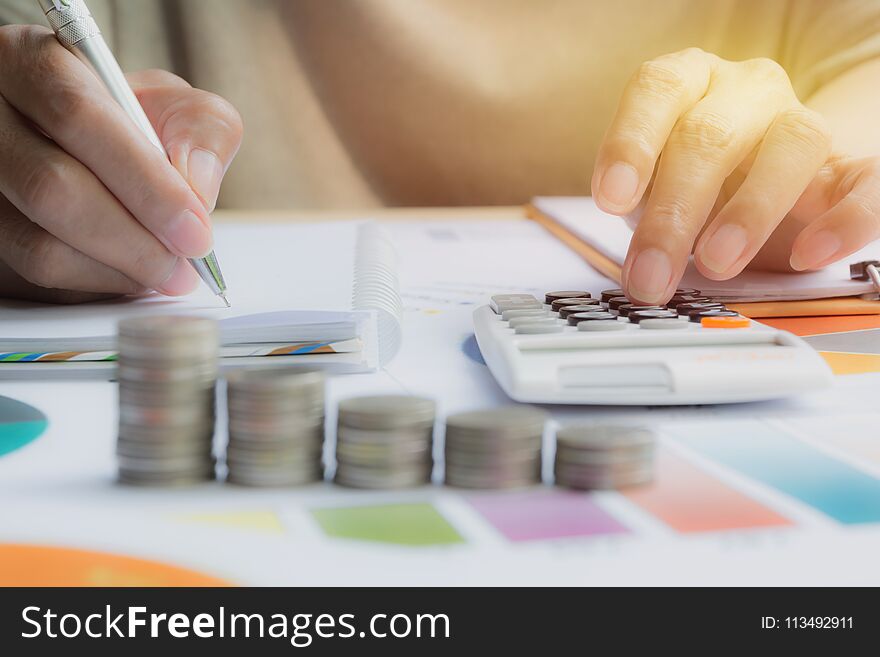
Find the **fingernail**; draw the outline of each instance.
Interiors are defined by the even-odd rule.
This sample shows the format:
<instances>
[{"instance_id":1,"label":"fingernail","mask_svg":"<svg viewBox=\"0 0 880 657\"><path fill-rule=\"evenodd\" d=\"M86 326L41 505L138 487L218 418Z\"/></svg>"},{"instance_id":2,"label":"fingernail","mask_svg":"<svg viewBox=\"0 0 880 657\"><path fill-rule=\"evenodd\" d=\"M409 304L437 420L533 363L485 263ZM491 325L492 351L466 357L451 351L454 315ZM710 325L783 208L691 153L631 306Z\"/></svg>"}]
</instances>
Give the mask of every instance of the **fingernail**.
<instances>
[{"instance_id":1,"label":"fingernail","mask_svg":"<svg viewBox=\"0 0 880 657\"><path fill-rule=\"evenodd\" d=\"M808 236L792 255L789 262L794 270L803 270L817 268L835 255L842 248L842 240L833 232L829 230L820 230L812 235Z\"/></svg>"},{"instance_id":2,"label":"fingernail","mask_svg":"<svg viewBox=\"0 0 880 657\"><path fill-rule=\"evenodd\" d=\"M166 236L173 247L182 255L188 257L203 257L211 251L212 245L212 238L210 230L193 210L186 210L168 224Z\"/></svg>"},{"instance_id":3,"label":"fingernail","mask_svg":"<svg viewBox=\"0 0 880 657\"><path fill-rule=\"evenodd\" d=\"M627 209L631 204L638 190L639 182L639 177L635 168L623 162L617 162L610 166L605 173L600 182L599 192L603 200L617 209Z\"/></svg>"},{"instance_id":4,"label":"fingernail","mask_svg":"<svg viewBox=\"0 0 880 657\"><path fill-rule=\"evenodd\" d=\"M748 236L744 228L735 224L726 224L717 229L701 249L698 256L701 263L707 268L716 273L721 274L727 271L739 260L748 245Z\"/></svg>"},{"instance_id":5,"label":"fingernail","mask_svg":"<svg viewBox=\"0 0 880 657\"><path fill-rule=\"evenodd\" d=\"M670 284L672 273L671 263L667 254L657 248L649 248L637 255L630 269L627 279L627 285L630 296L642 302L649 303L658 303L665 301L664 296Z\"/></svg>"},{"instance_id":6,"label":"fingernail","mask_svg":"<svg viewBox=\"0 0 880 657\"><path fill-rule=\"evenodd\" d=\"M198 283L198 277L193 269L186 260L178 258L174 267L170 275L156 290L168 296L181 296L192 292L196 287Z\"/></svg>"},{"instance_id":7,"label":"fingernail","mask_svg":"<svg viewBox=\"0 0 880 657\"><path fill-rule=\"evenodd\" d=\"M200 196L209 212L214 211L223 175L223 165L215 154L206 150L197 148L190 152L188 160L188 180L191 187Z\"/></svg>"}]
</instances>

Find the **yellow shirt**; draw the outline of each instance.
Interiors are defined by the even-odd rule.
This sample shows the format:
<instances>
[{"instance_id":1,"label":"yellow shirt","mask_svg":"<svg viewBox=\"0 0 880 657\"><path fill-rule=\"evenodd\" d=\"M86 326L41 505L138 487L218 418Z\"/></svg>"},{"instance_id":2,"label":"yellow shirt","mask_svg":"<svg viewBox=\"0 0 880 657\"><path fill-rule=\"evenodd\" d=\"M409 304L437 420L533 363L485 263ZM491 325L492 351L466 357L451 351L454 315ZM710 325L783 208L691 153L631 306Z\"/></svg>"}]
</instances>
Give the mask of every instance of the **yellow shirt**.
<instances>
[{"instance_id":1,"label":"yellow shirt","mask_svg":"<svg viewBox=\"0 0 880 657\"><path fill-rule=\"evenodd\" d=\"M535 194L588 194L593 158L626 80L643 60L695 45L729 59L772 57L787 67L802 100L827 80L880 53L880 1L871 0L168 0L86 0L125 69L166 68L230 100L244 116L246 141L223 186L220 207L346 207L383 205L505 204L522 202ZM44 22L32 0L0 0L0 22Z\"/></svg>"}]
</instances>

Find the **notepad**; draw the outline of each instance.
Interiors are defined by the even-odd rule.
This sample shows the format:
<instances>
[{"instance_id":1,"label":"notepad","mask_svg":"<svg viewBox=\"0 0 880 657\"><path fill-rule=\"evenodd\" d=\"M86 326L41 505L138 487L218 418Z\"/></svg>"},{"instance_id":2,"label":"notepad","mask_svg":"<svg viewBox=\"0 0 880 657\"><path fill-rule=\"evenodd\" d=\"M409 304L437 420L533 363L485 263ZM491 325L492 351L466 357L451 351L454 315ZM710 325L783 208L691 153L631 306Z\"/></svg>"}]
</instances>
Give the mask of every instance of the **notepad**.
<instances>
[{"instance_id":1,"label":"notepad","mask_svg":"<svg viewBox=\"0 0 880 657\"><path fill-rule=\"evenodd\" d=\"M699 289L707 296L728 302L782 301L819 299L875 293L872 282L850 280L849 263L880 258L880 242L874 242L844 260L819 271L798 273L781 273L746 270L734 278L726 281L715 281L702 276L691 261L681 281L681 286ZM543 216L557 223L618 266L623 264L633 232L621 218L601 212L590 197L538 197L531 203Z\"/></svg>"},{"instance_id":2,"label":"notepad","mask_svg":"<svg viewBox=\"0 0 880 657\"><path fill-rule=\"evenodd\" d=\"M0 301L0 379L29 378L107 378L114 374L116 324L122 318L161 314L189 314L219 320L223 368L280 364L279 358L342 372L371 371L390 361L400 347L402 310L396 271L396 257L388 231L373 221L357 222L220 224L215 228L216 251L222 259L232 307L225 309L207 289L201 288L187 298L173 299L154 294L136 299L70 306Z\"/></svg>"}]
</instances>

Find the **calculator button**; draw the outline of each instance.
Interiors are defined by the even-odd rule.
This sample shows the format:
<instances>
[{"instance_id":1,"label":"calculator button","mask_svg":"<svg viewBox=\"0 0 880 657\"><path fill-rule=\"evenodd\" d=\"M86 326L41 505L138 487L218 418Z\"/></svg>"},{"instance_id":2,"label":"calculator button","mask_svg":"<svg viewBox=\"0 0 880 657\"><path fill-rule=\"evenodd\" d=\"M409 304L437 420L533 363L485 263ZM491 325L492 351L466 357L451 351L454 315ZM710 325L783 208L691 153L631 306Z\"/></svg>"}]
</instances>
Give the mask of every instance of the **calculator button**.
<instances>
[{"instance_id":1,"label":"calculator button","mask_svg":"<svg viewBox=\"0 0 880 657\"><path fill-rule=\"evenodd\" d=\"M621 289L611 289L607 290L602 290L600 300L603 303L608 303L612 298L617 297L625 297L625 292Z\"/></svg>"},{"instance_id":2,"label":"calculator button","mask_svg":"<svg viewBox=\"0 0 880 657\"><path fill-rule=\"evenodd\" d=\"M549 317L549 312L542 308L529 308L525 309L516 309L506 310L501 313L502 320L509 320L518 317L530 316L533 317Z\"/></svg>"},{"instance_id":3,"label":"calculator button","mask_svg":"<svg viewBox=\"0 0 880 657\"><path fill-rule=\"evenodd\" d=\"M677 310L679 305L691 303L717 303L712 299L703 296L685 295L675 295L666 303L667 307Z\"/></svg>"},{"instance_id":4,"label":"calculator button","mask_svg":"<svg viewBox=\"0 0 880 657\"><path fill-rule=\"evenodd\" d=\"M699 290L694 288L678 288L674 291L674 295L678 296L685 295L699 296L703 293Z\"/></svg>"},{"instance_id":5,"label":"calculator button","mask_svg":"<svg viewBox=\"0 0 880 657\"><path fill-rule=\"evenodd\" d=\"M735 317L721 316L713 316L711 317L703 317L701 320L701 326L704 328L718 328L722 329L747 328L751 325L751 320L741 316Z\"/></svg>"},{"instance_id":6,"label":"calculator button","mask_svg":"<svg viewBox=\"0 0 880 657\"><path fill-rule=\"evenodd\" d=\"M688 323L678 319L666 318L650 318L639 322L639 327L643 329L658 330L676 330L688 328Z\"/></svg>"},{"instance_id":7,"label":"calculator button","mask_svg":"<svg viewBox=\"0 0 880 657\"><path fill-rule=\"evenodd\" d=\"M596 299L584 299L583 302L593 302L591 303L584 303L576 305L566 306L560 306L559 313L560 318L566 318L574 313L599 311L603 310L598 300Z\"/></svg>"},{"instance_id":8,"label":"calculator button","mask_svg":"<svg viewBox=\"0 0 880 657\"><path fill-rule=\"evenodd\" d=\"M639 311L633 310L627 315L630 322L638 324L644 320L659 319L661 320L666 319L677 321L678 314L674 311L663 309L648 309Z\"/></svg>"},{"instance_id":9,"label":"calculator button","mask_svg":"<svg viewBox=\"0 0 880 657\"><path fill-rule=\"evenodd\" d=\"M543 306L539 300L532 295L526 294L505 294L503 295L495 295L491 297L491 307L497 313L502 313L506 310L532 308L543 309Z\"/></svg>"},{"instance_id":10,"label":"calculator button","mask_svg":"<svg viewBox=\"0 0 880 657\"><path fill-rule=\"evenodd\" d=\"M586 298L562 298L554 300L551 304L551 309L554 311L559 311L563 306L579 305L588 299Z\"/></svg>"},{"instance_id":11,"label":"calculator button","mask_svg":"<svg viewBox=\"0 0 880 657\"><path fill-rule=\"evenodd\" d=\"M537 316L535 317L530 317L519 317L509 320L509 326L512 328L517 328L524 325L531 324L556 324L556 319L548 316L544 317Z\"/></svg>"},{"instance_id":12,"label":"calculator button","mask_svg":"<svg viewBox=\"0 0 880 657\"><path fill-rule=\"evenodd\" d=\"M610 313L602 311L590 311L571 314L567 318L569 325L578 325L583 322L602 321L617 321L614 315Z\"/></svg>"},{"instance_id":13,"label":"calculator button","mask_svg":"<svg viewBox=\"0 0 880 657\"><path fill-rule=\"evenodd\" d=\"M590 292L586 291L556 291L552 292L546 292L544 304L552 304L553 301L570 298L590 298L591 296Z\"/></svg>"},{"instance_id":14,"label":"calculator button","mask_svg":"<svg viewBox=\"0 0 880 657\"><path fill-rule=\"evenodd\" d=\"M684 303L677 305L676 309L679 314L684 315L689 315L695 312L701 312L707 310L726 310L726 307L717 302L698 302L696 303Z\"/></svg>"},{"instance_id":15,"label":"calculator button","mask_svg":"<svg viewBox=\"0 0 880 657\"><path fill-rule=\"evenodd\" d=\"M695 311L689 314L689 321L694 322L701 323L704 318L720 318L727 317L731 318L740 317L740 315L736 312L724 309L709 309L711 310L699 311Z\"/></svg>"},{"instance_id":16,"label":"calculator button","mask_svg":"<svg viewBox=\"0 0 880 657\"><path fill-rule=\"evenodd\" d=\"M629 303L631 304L623 304L617 308L618 314L623 317L627 317L632 312L655 310L667 310L665 306L653 305L639 305Z\"/></svg>"},{"instance_id":17,"label":"calculator button","mask_svg":"<svg viewBox=\"0 0 880 657\"><path fill-rule=\"evenodd\" d=\"M626 324L615 319L610 320L588 321L580 322L577 326L578 331L617 331L626 329Z\"/></svg>"},{"instance_id":18,"label":"calculator button","mask_svg":"<svg viewBox=\"0 0 880 657\"><path fill-rule=\"evenodd\" d=\"M626 297L622 296L611 298L608 302L608 306L609 310L613 311L617 311L621 305L633 303Z\"/></svg>"},{"instance_id":19,"label":"calculator button","mask_svg":"<svg viewBox=\"0 0 880 657\"><path fill-rule=\"evenodd\" d=\"M514 330L518 334L541 334L560 333L563 329L562 325L555 323L540 323L536 324L526 324L518 327Z\"/></svg>"}]
</instances>

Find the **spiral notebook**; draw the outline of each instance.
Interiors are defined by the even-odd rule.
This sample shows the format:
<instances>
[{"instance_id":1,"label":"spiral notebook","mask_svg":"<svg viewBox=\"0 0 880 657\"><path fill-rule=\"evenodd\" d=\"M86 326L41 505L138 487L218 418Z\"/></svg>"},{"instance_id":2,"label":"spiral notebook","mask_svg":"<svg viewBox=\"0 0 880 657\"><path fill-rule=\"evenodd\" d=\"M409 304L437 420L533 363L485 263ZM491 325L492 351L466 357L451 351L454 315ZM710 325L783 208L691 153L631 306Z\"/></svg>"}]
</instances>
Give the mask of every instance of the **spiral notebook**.
<instances>
[{"instance_id":1,"label":"spiral notebook","mask_svg":"<svg viewBox=\"0 0 880 657\"><path fill-rule=\"evenodd\" d=\"M388 231L373 221L282 224L222 224L215 227L215 249L223 265L232 308L225 308L203 287L185 299L172 299L155 295L104 303L62 306L0 300L0 379L50 378L112 378L115 371L115 338L117 322L122 318L158 314L188 314L218 319L221 338L221 364L224 369L246 366L274 366L286 363L308 364L339 372L373 371L391 360L400 346L402 312L393 246Z\"/></svg>"}]
</instances>

